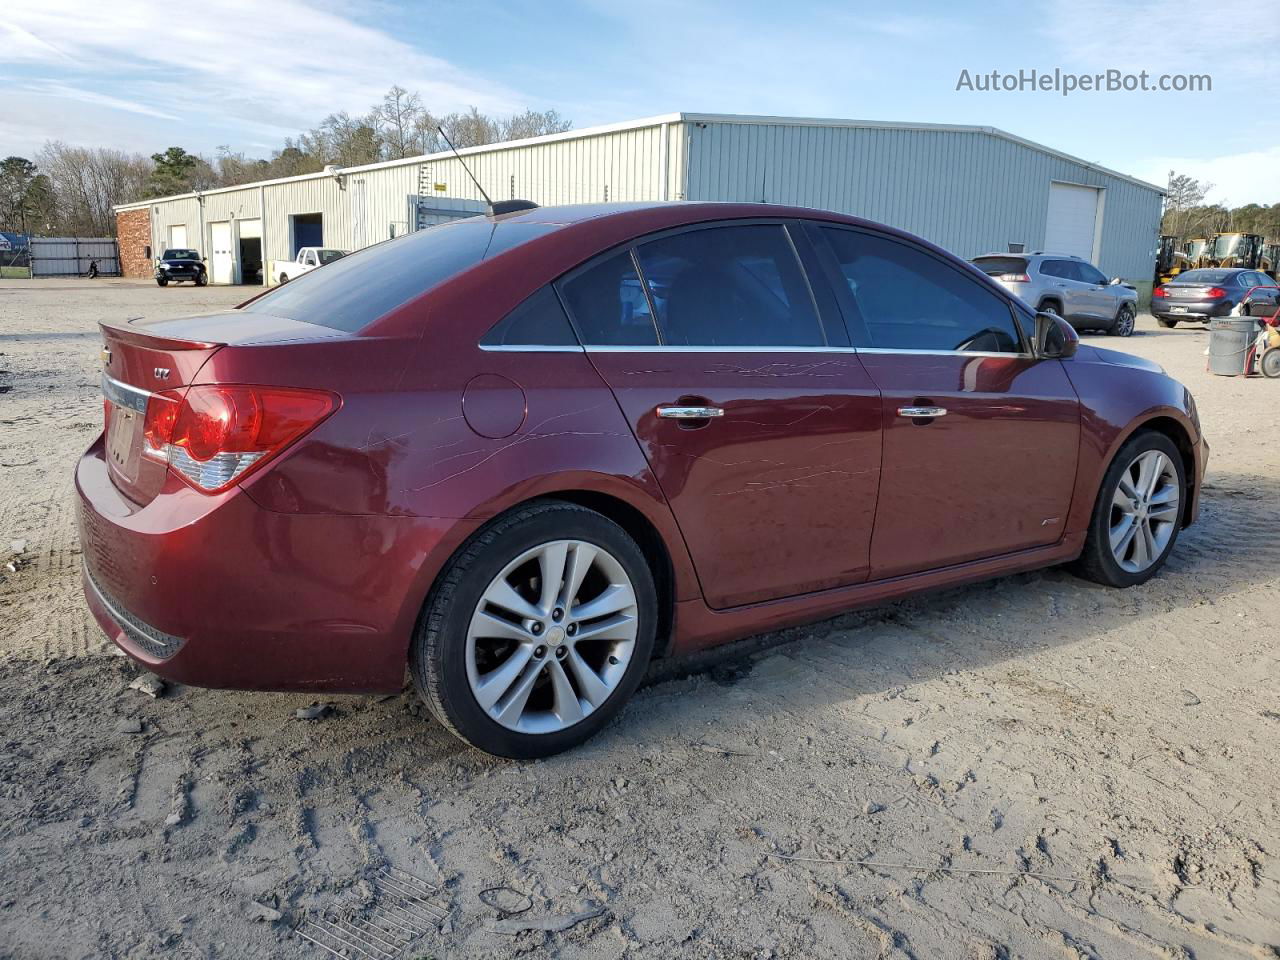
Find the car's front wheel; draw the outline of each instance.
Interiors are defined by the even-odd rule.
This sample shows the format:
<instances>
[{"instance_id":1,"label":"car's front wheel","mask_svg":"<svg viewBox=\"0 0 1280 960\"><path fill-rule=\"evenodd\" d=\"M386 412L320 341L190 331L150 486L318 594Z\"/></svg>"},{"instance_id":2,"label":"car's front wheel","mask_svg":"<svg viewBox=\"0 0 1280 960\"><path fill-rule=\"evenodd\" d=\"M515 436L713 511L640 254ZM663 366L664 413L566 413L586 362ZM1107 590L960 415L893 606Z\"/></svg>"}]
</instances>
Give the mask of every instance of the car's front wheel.
<instances>
[{"instance_id":1,"label":"car's front wheel","mask_svg":"<svg viewBox=\"0 0 1280 960\"><path fill-rule=\"evenodd\" d=\"M207 275L202 272L197 274L195 282L197 286L206 286L208 282Z\"/></svg>"},{"instance_id":2,"label":"car's front wheel","mask_svg":"<svg viewBox=\"0 0 1280 960\"><path fill-rule=\"evenodd\" d=\"M167 286L168 281L167 278L156 278L156 282L158 286L163 287Z\"/></svg>"},{"instance_id":3,"label":"car's front wheel","mask_svg":"<svg viewBox=\"0 0 1280 960\"><path fill-rule=\"evenodd\" d=\"M560 501L540 501L521 507L491 523L452 560L429 597L412 645L410 668L417 690L438 720L459 737L490 754L523 759L547 756L574 747L596 733L618 713L641 679L653 650L658 601L652 573L635 541L613 521L584 507Z\"/></svg>"},{"instance_id":4,"label":"car's front wheel","mask_svg":"<svg viewBox=\"0 0 1280 960\"><path fill-rule=\"evenodd\" d=\"M1172 441L1164 434L1145 429L1128 440L1120 449L1104 477L1095 506L1082 556L1078 562L1078 571L1088 579L1110 586L1127 587L1143 583L1155 574L1165 562L1178 537L1187 491L1181 455Z\"/></svg>"},{"instance_id":5,"label":"car's front wheel","mask_svg":"<svg viewBox=\"0 0 1280 960\"><path fill-rule=\"evenodd\" d=\"M1129 337L1134 331L1136 323L1136 312L1133 306L1127 303L1121 305L1113 325L1110 331L1114 336Z\"/></svg>"}]
</instances>

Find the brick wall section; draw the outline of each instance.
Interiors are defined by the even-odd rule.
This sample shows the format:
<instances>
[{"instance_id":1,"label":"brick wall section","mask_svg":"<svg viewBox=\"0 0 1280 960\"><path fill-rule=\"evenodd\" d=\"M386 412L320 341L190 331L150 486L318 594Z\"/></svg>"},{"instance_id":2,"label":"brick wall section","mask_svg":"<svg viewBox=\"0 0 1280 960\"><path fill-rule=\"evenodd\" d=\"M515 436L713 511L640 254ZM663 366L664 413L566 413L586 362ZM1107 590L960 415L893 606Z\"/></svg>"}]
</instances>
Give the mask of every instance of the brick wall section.
<instances>
[{"instance_id":1,"label":"brick wall section","mask_svg":"<svg viewBox=\"0 0 1280 960\"><path fill-rule=\"evenodd\" d=\"M143 208L117 213L117 236L122 276L148 279L153 276L153 261L147 257L147 248L151 243L150 208Z\"/></svg>"}]
</instances>

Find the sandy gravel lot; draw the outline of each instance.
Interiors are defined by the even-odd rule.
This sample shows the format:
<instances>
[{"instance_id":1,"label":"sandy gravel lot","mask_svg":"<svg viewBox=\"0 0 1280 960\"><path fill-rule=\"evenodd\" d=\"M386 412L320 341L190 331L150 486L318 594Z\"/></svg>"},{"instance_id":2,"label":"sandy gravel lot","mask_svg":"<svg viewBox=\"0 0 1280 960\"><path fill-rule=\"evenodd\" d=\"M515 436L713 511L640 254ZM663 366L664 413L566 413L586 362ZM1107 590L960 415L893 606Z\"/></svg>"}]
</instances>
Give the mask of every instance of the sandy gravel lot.
<instances>
[{"instance_id":1,"label":"sandy gravel lot","mask_svg":"<svg viewBox=\"0 0 1280 960\"><path fill-rule=\"evenodd\" d=\"M1057 569L984 583L753 640L704 663L666 666L606 733L575 753L535 764L498 761L465 748L426 717L412 696L338 699L323 719L295 720L308 698L171 688L158 700L128 687L139 671L108 648L80 602L70 479L74 460L100 427L97 319L178 314L237 303L237 290L75 281L0 281L0 552L25 539L24 566L0 573L0 957L326 957L293 928L329 906L391 938L367 957L747 958L856 957L1274 958L1280 956L1280 451L1276 425L1280 382L1214 378L1204 372L1202 329L1160 330L1145 316L1131 340L1090 339L1155 359L1194 390L1213 449L1201 523L1184 533L1164 574L1139 589L1107 591ZM439 887L440 927L404 920L377 876L388 865ZM876 862L869 867L782 859L777 855ZM401 951L395 930L423 933Z\"/></svg>"}]
</instances>

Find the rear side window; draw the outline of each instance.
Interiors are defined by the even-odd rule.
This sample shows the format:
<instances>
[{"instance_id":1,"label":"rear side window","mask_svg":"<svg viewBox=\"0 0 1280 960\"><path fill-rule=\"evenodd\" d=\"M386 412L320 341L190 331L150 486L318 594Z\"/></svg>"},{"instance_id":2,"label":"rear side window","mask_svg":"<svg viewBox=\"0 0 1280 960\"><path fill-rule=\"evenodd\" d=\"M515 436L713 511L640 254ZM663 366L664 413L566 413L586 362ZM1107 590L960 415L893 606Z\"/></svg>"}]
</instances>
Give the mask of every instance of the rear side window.
<instances>
[{"instance_id":1,"label":"rear side window","mask_svg":"<svg viewBox=\"0 0 1280 960\"><path fill-rule=\"evenodd\" d=\"M480 341L482 346L577 346L577 341L558 297L550 286L545 286L529 297L491 328Z\"/></svg>"},{"instance_id":2,"label":"rear side window","mask_svg":"<svg viewBox=\"0 0 1280 960\"><path fill-rule=\"evenodd\" d=\"M654 346L659 341L647 298L629 251L622 251L594 264L561 283L560 290L584 344L608 346Z\"/></svg>"},{"instance_id":3,"label":"rear side window","mask_svg":"<svg viewBox=\"0 0 1280 960\"><path fill-rule=\"evenodd\" d=\"M1059 278L1068 279L1076 279L1070 270L1070 262L1059 260L1044 260L1040 266L1039 271L1042 275Z\"/></svg>"},{"instance_id":4,"label":"rear side window","mask_svg":"<svg viewBox=\"0 0 1280 960\"><path fill-rule=\"evenodd\" d=\"M868 342L854 345L883 349L1017 353L1022 347L1009 304L976 281L921 249L885 237L841 229L825 228L850 298L867 332Z\"/></svg>"},{"instance_id":5,"label":"rear side window","mask_svg":"<svg viewBox=\"0 0 1280 960\"><path fill-rule=\"evenodd\" d=\"M496 223L484 218L474 218L431 228L371 246L302 275L268 293L244 307L245 311L264 313L355 332L453 276L490 258L556 229L558 225L533 223Z\"/></svg>"},{"instance_id":6,"label":"rear side window","mask_svg":"<svg viewBox=\"0 0 1280 960\"><path fill-rule=\"evenodd\" d=\"M684 232L639 244L637 256L654 305L663 344L678 346L760 347L822 346L826 343L808 284L784 227L776 224L751 224Z\"/></svg>"}]
</instances>

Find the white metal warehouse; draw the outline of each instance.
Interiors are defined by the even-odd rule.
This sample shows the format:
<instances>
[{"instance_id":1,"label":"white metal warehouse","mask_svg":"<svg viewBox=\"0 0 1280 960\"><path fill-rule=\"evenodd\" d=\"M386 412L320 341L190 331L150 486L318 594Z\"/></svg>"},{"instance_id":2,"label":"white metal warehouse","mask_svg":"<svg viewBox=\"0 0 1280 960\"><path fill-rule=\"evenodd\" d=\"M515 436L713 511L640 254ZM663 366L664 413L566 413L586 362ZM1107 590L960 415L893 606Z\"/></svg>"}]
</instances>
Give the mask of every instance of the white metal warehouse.
<instances>
[{"instance_id":1,"label":"white metal warehouse","mask_svg":"<svg viewBox=\"0 0 1280 960\"><path fill-rule=\"evenodd\" d=\"M693 200L770 202L833 209L909 230L967 258L1022 243L1026 249L1078 254L1149 293L1163 197L1161 188L990 127L680 113L461 150L466 162L492 199L524 198L543 205L607 201ZM247 261L289 259L304 244L353 249L484 208L479 194L454 156L442 153L118 206L124 268L172 246L197 246L209 260L212 282L244 282Z\"/></svg>"}]
</instances>

